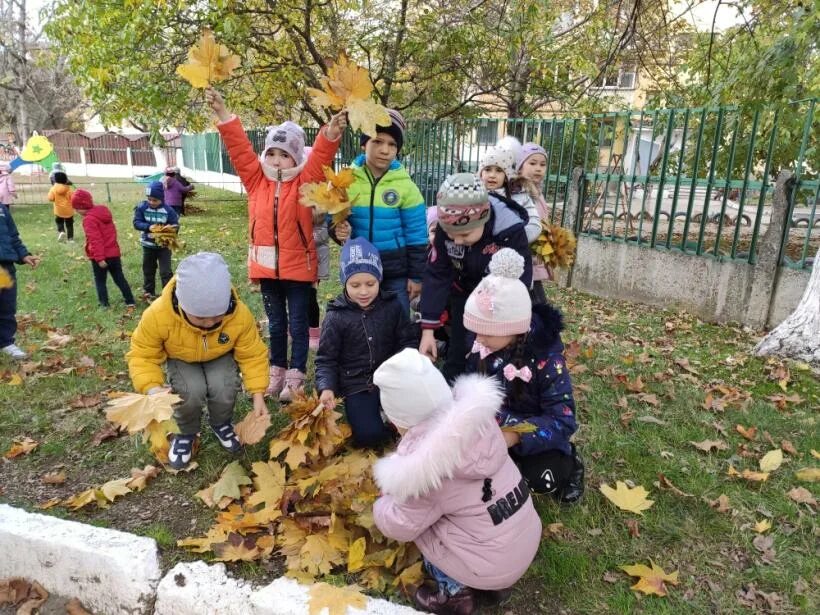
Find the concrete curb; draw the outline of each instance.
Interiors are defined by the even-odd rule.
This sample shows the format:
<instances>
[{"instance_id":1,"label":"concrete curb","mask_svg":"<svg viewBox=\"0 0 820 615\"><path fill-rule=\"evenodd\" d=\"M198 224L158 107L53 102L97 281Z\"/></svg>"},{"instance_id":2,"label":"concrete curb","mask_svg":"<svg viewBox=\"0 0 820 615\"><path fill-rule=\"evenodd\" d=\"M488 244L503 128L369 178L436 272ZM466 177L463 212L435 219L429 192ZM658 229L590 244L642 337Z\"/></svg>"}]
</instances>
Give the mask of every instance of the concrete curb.
<instances>
[{"instance_id":1,"label":"concrete curb","mask_svg":"<svg viewBox=\"0 0 820 615\"><path fill-rule=\"evenodd\" d=\"M0 579L16 576L38 581L51 593L80 600L86 608L98 615L120 614L141 615L308 615L309 586L281 577L265 587L257 588L246 582L228 577L224 564L209 565L203 561L179 563L161 579L157 545L153 539L25 511L0 503ZM411 615L417 613L414 609L369 597L366 610L348 608L348 614L393 615Z\"/></svg>"},{"instance_id":2,"label":"concrete curb","mask_svg":"<svg viewBox=\"0 0 820 615\"><path fill-rule=\"evenodd\" d=\"M43 515L30 513L5 505L0 506L0 578L19 576L38 581L51 593L80 599L86 608L102 615L117 613L149 613L161 575L155 540L114 530L96 527Z\"/></svg>"}]
</instances>

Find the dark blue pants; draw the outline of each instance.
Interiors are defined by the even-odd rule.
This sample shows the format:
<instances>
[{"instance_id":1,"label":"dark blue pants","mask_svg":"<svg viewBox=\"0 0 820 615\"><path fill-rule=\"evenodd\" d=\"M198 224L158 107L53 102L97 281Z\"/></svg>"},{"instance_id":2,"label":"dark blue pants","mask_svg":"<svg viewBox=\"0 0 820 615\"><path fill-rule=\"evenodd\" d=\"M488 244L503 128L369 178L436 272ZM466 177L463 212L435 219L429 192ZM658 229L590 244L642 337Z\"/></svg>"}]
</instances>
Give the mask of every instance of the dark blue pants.
<instances>
[{"instance_id":1,"label":"dark blue pants","mask_svg":"<svg viewBox=\"0 0 820 615\"><path fill-rule=\"evenodd\" d=\"M9 274L14 283L12 288L0 289L0 348L7 346L14 343L17 327L16 315L17 303L17 294L16 271L14 264L10 263L0 263L0 267L4 268Z\"/></svg>"},{"instance_id":2,"label":"dark blue pants","mask_svg":"<svg viewBox=\"0 0 820 615\"><path fill-rule=\"evenodd\" d=\"M151 295L157 295L156 291L155 282L157 267L159 267L161 285L160 292L170 280L173 274L171 263L171 250L168 248L152 248L143 246L143 261L142 265L143 273L143 288L145 292Z\"/></svg>"},{"instance_id":3,"label":"dark blue pants","mask_svg":"<svg viewBox=\"0 0 820 615\"><path fill-rule=\"evenodd\" d=\"M306 373L309 341L308 316L312 285L308 282L282 280L262 279L260 284L264 308L269 321L270 343L270 364L278 367L296 369ZM292 342L290 364L287 359L287 351L288 331Z\"/></svg>"},{"instance_id":4,"label":"dark blue pants","mask_svg":"<svg viewBox=\"0 0 820 615\"><path fill-rule=\"evenodd\" d=\"M392 434L381 417L380 396L378 389L374 389L352 394L346 397L344 401L347 420L351 428L354 444L359 447L377 447L387 442Z\"/></svg>"},{"instance_id":5,"label":"dark blue pants","mask_svg":"<svg viewBox=\"0 0 820 615\"><path fill-rule=\"evenodd\" d=\"M113 280L122 293L126 305L133 305L135 301L128 282L124 275L120 257L106 258L107 268L100 267L97 262L91 261L97 294L100 305L107 307L109 304L109 298L107 288L107 276L110 273Z\"/></svg>"}]
</instances>

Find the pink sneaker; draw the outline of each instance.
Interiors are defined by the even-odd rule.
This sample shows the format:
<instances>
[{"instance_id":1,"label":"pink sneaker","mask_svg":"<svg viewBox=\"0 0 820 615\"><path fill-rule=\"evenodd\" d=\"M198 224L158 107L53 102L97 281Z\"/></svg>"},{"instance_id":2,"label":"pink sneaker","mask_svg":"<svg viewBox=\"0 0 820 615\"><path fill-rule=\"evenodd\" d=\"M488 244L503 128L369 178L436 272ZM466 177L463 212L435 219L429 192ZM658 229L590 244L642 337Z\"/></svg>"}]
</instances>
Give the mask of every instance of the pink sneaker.
<instances>
[{"instance_id":1,"label":"pink sneaker","mask_svg":"<svg viewBox=\"0 0 820 615\"><path fill-rule=\"evenodd\" d=\"M316 327L310 327L309 330L309 350L317 351L319 347L320 337L320 328Z\"/></svg>"},{"instance_id":2,"label":"pink sneaker","mask_svg":"<svg viewBox=\"0 0 820 615\"><path fill-rule=\"evenodd\" d=\"M268 386L264 394L269 397L276 397L281 393L285 382L286 369L278 366L270 366L270 377Z\"/></svg>"},{"instance_id":3,"label":"pink sneaker","mask_svg":"<svg viewBox=\"0 0 820 615\"><path fill-rule=\"evenodd\" d=\"M292 401L295 396L304 392L304 388L305 374L297 369L290 369L285 373L284 380L284 386L279 397L279 402L286 403Z\"/></svg>"}]
</instances>

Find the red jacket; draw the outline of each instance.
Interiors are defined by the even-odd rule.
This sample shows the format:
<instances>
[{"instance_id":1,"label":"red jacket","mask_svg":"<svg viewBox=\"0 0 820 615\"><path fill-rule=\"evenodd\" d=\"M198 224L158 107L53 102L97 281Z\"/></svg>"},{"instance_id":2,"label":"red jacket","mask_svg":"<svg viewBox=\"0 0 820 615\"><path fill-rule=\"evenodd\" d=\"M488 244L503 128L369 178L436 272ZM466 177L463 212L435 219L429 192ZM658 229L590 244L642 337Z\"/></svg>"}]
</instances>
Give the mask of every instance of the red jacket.
<instances>
[{"instance_id":1,"label":"red jacket","mask_svg":"<svg viewBox=\"0 0 820 615\"><path fill-rule=\"evenodd\" d=\"M83 218L82 224L86 238L85 251L88 257L93 261L98 262L110 258L120 257L121 254L117 239L117 233L111 212L105 205L94 205Z\"/></svg>"},{"instance_id":2,"label":"red jacket","mask_svg":"<svg viewBox=\"0 0 820 615\"><path fill-rule=\"evenodd\" d=\"M331 166L342 139L331 142L325 137L323 128L315 140L312 151L302 168L286 169L276 176L271 177L275 172L272 168L264 169L238 119L234 117L217 125L233 164L248 194L250 247L248 259L249 277L255 281L265 278L312 282L318 280L318 262L313 238L312 209L301 205L299 191L301 184L326 181L321 166Z\"/></svg>"}]
</instances>

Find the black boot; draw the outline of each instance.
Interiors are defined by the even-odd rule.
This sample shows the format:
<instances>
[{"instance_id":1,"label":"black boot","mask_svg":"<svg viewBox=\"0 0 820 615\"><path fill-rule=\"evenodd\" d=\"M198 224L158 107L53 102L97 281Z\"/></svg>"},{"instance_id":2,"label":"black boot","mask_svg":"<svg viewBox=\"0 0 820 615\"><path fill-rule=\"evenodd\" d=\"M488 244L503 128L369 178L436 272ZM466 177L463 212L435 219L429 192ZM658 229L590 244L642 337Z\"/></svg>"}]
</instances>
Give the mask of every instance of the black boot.
<instances>
[{"instance_id":1,"label":"black boot","mask_svg":"<svg viewBox=\"0 0 820 615\"><path fill-rule=\"evenodd\" d=\"M574 468L561 492L560 499L561 503L568 504L574 504L578 502L584 494L585 488L584 484L585 470L583 461L578 452L575 445L572 443L572 455L574 463Z\"/></svg>"},{"instance_id":2,"label":"black boot","mask_svg":"<svg viewBox=\"0 0 820 615\"><path fill-rule=\"evenodd\" d=\"M453 596L448 595L443 589L436 588L434 589L422 584L414 595L414 601L417 607L431 613L442 615L471 615L477 612L478 608L476 593L472 588L465 587Z\"/></svg>"}]
</instances>

